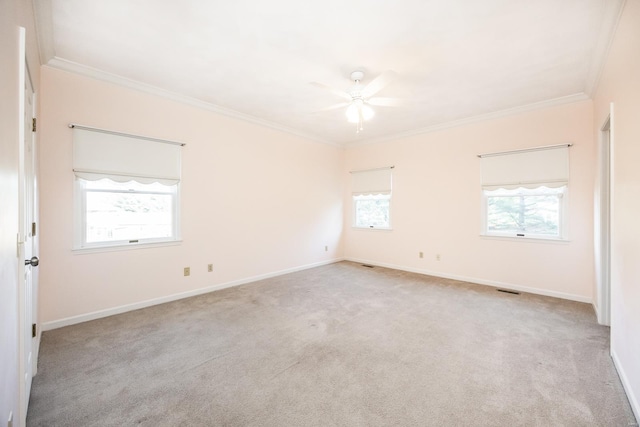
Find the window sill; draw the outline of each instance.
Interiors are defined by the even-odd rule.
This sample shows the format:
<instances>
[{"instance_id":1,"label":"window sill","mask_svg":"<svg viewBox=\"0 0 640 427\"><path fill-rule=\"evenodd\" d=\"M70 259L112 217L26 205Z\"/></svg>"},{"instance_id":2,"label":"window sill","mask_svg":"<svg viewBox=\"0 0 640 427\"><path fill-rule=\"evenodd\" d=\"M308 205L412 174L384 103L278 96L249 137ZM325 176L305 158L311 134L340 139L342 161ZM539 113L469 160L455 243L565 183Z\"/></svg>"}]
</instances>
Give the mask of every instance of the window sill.
<instances>
[{"instance_id":1,"label":"window sill","mask_svg":"<svg viewBox=\"0 0 640 427\"><path fill-rule=\"evenodd\" d=\"M482 234L479 236L483 239L492 240L514 241L518 241L534 243L539 243L562 244L566 244L570 243L570 240L563 238L551 238L535 237L519 236L497 235L492 235Z\"/></svg>"},{"instance_id":2,"label":"window sill","mask_svg":"<svg viewBox=\"0 0 640 427\"><path fill-rule=\"evenodd\" d=\"M353 231L354 230L367 231L393 231L393 228L373 227L362 227L352 226Z\"/></svg>"},{"instance_id":3,"label":"window sill","mask_svg":"<svg viewBox=\"0 0 640 427\"><path fill-rule=\"evenodd\" d=\"M81 248L75 248L71 250L74 255L79 255L93 253L111 252L143 249L181 245L182 240L175 240L173 241L154 242L134 244L120 244L109 246L104 246Z\"/></svg>"}]
</instances>

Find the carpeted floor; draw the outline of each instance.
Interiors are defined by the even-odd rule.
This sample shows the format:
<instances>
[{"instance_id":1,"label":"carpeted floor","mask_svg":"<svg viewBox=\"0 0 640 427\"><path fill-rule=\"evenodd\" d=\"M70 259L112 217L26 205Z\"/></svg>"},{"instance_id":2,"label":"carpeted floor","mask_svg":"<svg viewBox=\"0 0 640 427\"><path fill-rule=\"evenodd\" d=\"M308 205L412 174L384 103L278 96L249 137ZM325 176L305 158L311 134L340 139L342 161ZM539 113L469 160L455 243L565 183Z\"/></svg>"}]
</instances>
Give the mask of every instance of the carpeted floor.
<instances>
[{"instance_id":1,"label":"carpeted floor","mask_svg":"<svg viewBox=\"0 0 640 427\"><path fill-rule=\"evenodd\" d=\"M591 305L527 294L515 295L498 292L495 288L381 268L370 269L354 263L342 262L103 319L43 333L38 374L34 379L28 417L28 426L536 426L630 426L637 425L609 355L609 329L598 325Z\"/></svg>"}]
</instances>

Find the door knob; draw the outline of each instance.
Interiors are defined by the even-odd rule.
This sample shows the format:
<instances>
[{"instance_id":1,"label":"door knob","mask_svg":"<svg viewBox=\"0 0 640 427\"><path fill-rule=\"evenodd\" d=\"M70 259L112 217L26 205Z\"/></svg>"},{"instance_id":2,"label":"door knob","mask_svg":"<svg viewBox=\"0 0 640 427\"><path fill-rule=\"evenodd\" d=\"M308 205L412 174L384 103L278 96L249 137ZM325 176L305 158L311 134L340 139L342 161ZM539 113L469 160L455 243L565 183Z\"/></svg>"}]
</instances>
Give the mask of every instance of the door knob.
<instances>
[{"instance_id":1,"label":"door knob","mask_svg":"<svg viewBox=\"0 0 640 427\"><path fill-rule=\"evenodd\" d=\"M33 267L37 267L39 263L39 261L38 257L34 256L31 259L27 260L25 260L25 265L30 265Z\"/></svg>"}]
</instances>

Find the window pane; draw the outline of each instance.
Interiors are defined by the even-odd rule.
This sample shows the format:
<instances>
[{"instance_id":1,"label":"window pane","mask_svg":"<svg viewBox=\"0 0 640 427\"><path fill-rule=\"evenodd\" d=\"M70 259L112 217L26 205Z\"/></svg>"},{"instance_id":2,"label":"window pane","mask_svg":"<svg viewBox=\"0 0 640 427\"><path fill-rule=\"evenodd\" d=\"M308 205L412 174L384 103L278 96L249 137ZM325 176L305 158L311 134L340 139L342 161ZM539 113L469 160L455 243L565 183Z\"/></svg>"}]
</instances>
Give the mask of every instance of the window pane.
<instances>
[{"instance_id":1,"label":"window pane","mask_svg":"<svg viewBox=\"0 0 640 427\"><path fill-rule=\"evenodd\" d=\"M173 196L169 194L98 192L87 190L86 195L86 242L90 243L154 238L173 237L173 209L172 202Z\"/></svg>"},{"instance_id":2,"label":"window pane","mask_svg":"<svg viewBox=\"0 0 640 427\"><path fill-rule=\"evenodd\" d=\"M354 199L355 215L355 227L390 227L389 216L390 199L388 195L383 198L374 196L372 197L361 196Z\"/></svg>"},{"instance_id":3,"label":"window pane","mask_svg":"<svg viewBox=\"0 0 640 427\"><path fill-rule=\"evenodd\" d=\"M487 196L487 231L508 234L527 234L551 236L560 236L560 207L561 195L554 189L551 194L540 194L541 190L536 194L523 194Z\"/></svg>"}]
</instances>

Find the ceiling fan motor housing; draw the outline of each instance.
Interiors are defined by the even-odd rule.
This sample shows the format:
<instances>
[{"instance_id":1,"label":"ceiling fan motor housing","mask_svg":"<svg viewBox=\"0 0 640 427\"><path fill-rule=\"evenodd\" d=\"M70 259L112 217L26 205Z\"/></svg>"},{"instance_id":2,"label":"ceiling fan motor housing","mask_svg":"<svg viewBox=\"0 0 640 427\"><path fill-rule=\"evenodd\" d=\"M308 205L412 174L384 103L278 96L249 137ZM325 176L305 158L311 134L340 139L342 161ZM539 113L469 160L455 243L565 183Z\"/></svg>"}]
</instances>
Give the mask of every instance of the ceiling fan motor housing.
<instances>
[{"instance_id":1,"label":"ceiling fan motor housing","mask_svg":"<svg viewBox=\"0 0 640 427\"><path fill-rule=\"evenodd\" d=\"M352 72L350 77L355 83L353 87L348 91L351 96L353 101L360 99L361 100L363 99L362 94L362 86L360 83L364 76L364 72L359 71Z\"/></svg>"},{"instance_id":2,"label":"ceiling fan motor housing","mask_svg":"<svg viewBox=\"0 0 640 427\"><path fill-rule=\"evenodd\" d=\"M361 81L362 80L364 76L364 72L360 71L355 71L351 73L351 80L353 80L355 82Z\"/></svg>"}]
</instances>

